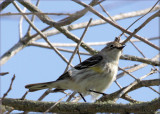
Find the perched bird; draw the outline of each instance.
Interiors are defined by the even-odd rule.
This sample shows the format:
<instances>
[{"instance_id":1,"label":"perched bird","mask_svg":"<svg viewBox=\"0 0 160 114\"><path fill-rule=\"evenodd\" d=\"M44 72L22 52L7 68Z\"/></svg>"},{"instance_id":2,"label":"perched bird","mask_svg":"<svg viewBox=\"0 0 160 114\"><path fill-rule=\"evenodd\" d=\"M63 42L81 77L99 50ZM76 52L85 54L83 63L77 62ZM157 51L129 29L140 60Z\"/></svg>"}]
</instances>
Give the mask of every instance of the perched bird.
<instances>
[{"instance_id":1,"label":"perched bird","mask_svg":"<svg viewBox=\"0 0 160 114\"><path fill-rule=\"evenodd\" d=\"M30 84L25 86L25 88L28 88L30 92L31 92L43 89L52 88L56 88L55 91L58 90L65 90L69 89L80 93L85 96L91 94L94 99L98 97L99 96L98 92L102 92L109 87L116 78L118 67L119 59L121 55L122 51L122 50L125 46L120 43L118 38L116 38L115 41L108 43L107 44L98 54L92 56L69 70L63 74L55 81L40 83Z\"/></svg>"}]
</instances>

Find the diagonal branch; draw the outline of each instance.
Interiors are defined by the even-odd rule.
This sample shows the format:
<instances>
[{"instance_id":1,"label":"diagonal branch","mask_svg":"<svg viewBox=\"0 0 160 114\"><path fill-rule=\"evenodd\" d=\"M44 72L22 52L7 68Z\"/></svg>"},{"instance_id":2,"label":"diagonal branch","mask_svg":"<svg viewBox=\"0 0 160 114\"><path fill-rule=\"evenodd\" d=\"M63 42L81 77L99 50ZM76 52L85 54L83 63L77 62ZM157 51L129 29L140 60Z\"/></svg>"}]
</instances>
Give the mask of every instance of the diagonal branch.
<instances>
[{"instance_id":1,"label":"diagonal branch","mask_svg":"<svg viewBox=\"0 0 160 114\"><path fill-rule=\"evenodd\" d=\"M9 88L5 94L3 96L1 100L0 98L0 100L4 101L3 100L8 94L11 90L12 89L13 81L15 80L15 76L14 74L11 80L11 82Z\"/></svg>"},{"instance_id":2,"label":"diagonal branch","mask_svg":"<svg viewBox=\"0 0 160 114\"><path fill-rule=\"evenodd\" d=\"M126 40L121 43L124 44L130 40L133 36L147 24L153 19L159 16L160 16L160 11L157 12L151 16L142 24L137 28L136 28L132 34L130 34L130 35ZM160 50L160 49L159 48L159 50Z\"/></svg>"},{"instance_id":3,"label":"diagonal branch","mask_svg":"<svg viewBox=\"0 0 160 114\"><path fill-rule=\"evenodd\" d=\"M144 42L154 48L158 50L160 50L160 48L152 43L148 41L146 41L146 39L139 36L135 34L134 34L128 30L127 30L113 22L107 18L105 17L101 14L95 10L90 6L80 1L76 0L71 0L85 7L88 7L90 11L96 15L101 18L105 21L109 23L115 27L123 32L128 33L126 34L132 35L132 33L134 37Z\"/></svg>"},{"instance_id":4,"label":"diagonal branch","mask_svg":"<svg viewBox=\"0 0 160 114\"><path fill-rule=\"evenodd\" d=\"M154 79L152 80L143 80L131 87L130 90L125 93L126 94L134 90L138 89L142 87L157 86L159 86L160 84L160 79ZM110 94L106 96L104 96L97 100L98 101L103 101L101 102L112 100L124 89L128 86L123 87L122 89Z\"/></svg>"},{"instance_id":5,"label":"diagonal branch","mask_svg":"<svg viewBox=\"0 0 160 114\"><path fill-rule=\"evenodd\" d=\"M151 70L149 73L141 77L137 80L136 80L133 82L128 86L122 89L121 88L121 92L112 100L115 102L123 95L127 93L131 88L137 84L143 79L152 74L156 72L155 70Z\"/></svg>"},{"instance_id":6,"label":"diagonal branch","mask_svg":"<svg viewBox=\"0 0 160 114\"><path fill-rule=\"evenodd\" d=\"M52 19L45 15L37 15L41 21L56 28L56 29L62 33L68 38L72 40L77 43L79 42L79 38L73 34L63 27L57 26L55 21L52 20ZM43 12L39 10L36 6L26 1L21 0L17 0L17 1L27 8L29 10L33 12L43 13ZM90 47L82 41L81 46L90 53L94 55L96 51Z\"/></svg>"},{"instance_id":7,"label":"diagonal branch","mask_svg":"<svg viewBox=\"0 0 160 114\"><path fill-rule=\"evenodd\" d=\"M67 63L68 63L68 60L55 48L48 40L46 36L45 38L45 36L41 31L37 29L34 25L27 17L28 16L23 15L26 20L32 27L35 31L39 33L42 37L50 46L62 59L64 61ZM13 4L14 4L18 11L22 13L23 12L14 1Z\"/></svg>"},{"instance_id":8,"label":"diagonal branch","mask_svg":"<svg viewBox=\"0 0 160 114\"><path fill-rule=\"evenodd\" d=\"M69 66L73 59L73 58L77 52L77 51L79 47L80 46L85 34L87 31L90 24L92 20L92 18L91 18L88 23L79 41L77 44L77 45L73 53L72 52L72 56L71 56L68 64L64 72L66 72L68 70Z\"/></svg>"}]
</instances>

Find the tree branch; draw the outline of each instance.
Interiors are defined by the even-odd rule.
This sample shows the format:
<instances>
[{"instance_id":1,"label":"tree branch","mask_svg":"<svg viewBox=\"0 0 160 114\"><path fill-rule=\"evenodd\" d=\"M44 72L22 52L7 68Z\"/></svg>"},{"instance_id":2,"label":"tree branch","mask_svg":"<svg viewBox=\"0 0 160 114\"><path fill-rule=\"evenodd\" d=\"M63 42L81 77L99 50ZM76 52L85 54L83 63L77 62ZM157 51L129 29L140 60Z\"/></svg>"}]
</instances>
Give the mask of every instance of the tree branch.
<instances>
[{"instance_id":1,"label":"tree branch","mask_svg":"<svg viewBox=\"0 0 160 114\"><path fill-rule=\"evenodd\" d=\"M63 27L61 27L57 25L56 26L56 22L52 20L52 19L45 15L37 15L41 21L56 28L56 29L62 33L68 38L76 42L77 43L79 42L79 38L73 34ZM43 12L39 10L36 6L26 1L21 0L17 0L17 1L27 8L29 10L33 12L43 13ZM81 46L90 53L93 54L95 54L95 50L90 47L82 41Z\"/></svg>"},{"instance_id":2,"label":"tree branch","mask_svg":"<svg viewBox=\"0 0 160 114\"><path fill-rule=\"evenodd\" d=\"M31 36L25 36L22 41L20 41L17 43L5 53L1 56L0 60L1 62L0 61L0 66L2 65L17 53L23 49L23 48L27 46L28 42L33 39L34 41L39 39L42 37L37 33ZM119 14L120 15L116 15L112 17L115 20L119 20L123 19L137 16L145 14L150 8L147 8L147 9L131 12ZM64 27L65 29L69 30L73 30L80 29L86 27L87 23L87 22L83 23L82 23L71 25ZM42 30L43 34L48 37L49 36L54 35L60 33L59 31L55 29L51 30L45 31L47 29L43 29L45 30ZM104 24L107 22L102 19L98 20L96 20L92 21L92 22L90 26L95 26L97 25ZM101 45L99 44L103 45L107 43L105 42L99 42L101 43L97 42L99 43L92 43L94 44L90 43L92 44L89 43L88 45ZM156 10L160 9L160 6L156 6L152 11L156 11ZM150 39L146 39L146 41L148 40ZM90 51L92 51L91 49Z\"/></svg>"},{"instance_id":3,"label":"tree branch","mask_svg":"<svg viewBox=\"0 0 160 114\"><path fill-rule=\"evenodd\" d=\"M149 64L143 63L139 65L132 68L128 70L125 71L129 72L133 72L142 68L143 68ZM127 74L125 72L121 72L123 73L119 73L117 76L117 80L118 79L124 76L125 75ZM159 54L157 55L150 60L156 61L154 60L159 60L159 56L160 56Z\"/></svg>"},{"instance_id":4,"label":"tree branch","mask_svg":"<svg viewBox=\"0 0 160 114\"><path fill-rule=\"evenodd\" d=\"M54 107L50 112L71 113L89 113L101 112L124 113L128 112L129 113L133 112L132 113L144 112L145 113L150 112L154 112L158 109L160 108L160 98L158 98L150 102L139 103L127 104L115 104L111 102L106 102L88 103L76 103L62 102ZM2 103L4 105L10 106L17 110L29 111L36 112L42 112L46 111L49 107L53 106L56 102L44 102L40 101L22 100L9 98L5 98Z\"/></svg>"},{"instance_id":5,"label":"tree branch","mask_svg":"<svg viewBox=\"0 0 160 114\"><path fill-rule=\"evenodd\" d=\"M154 79L152 80L143 80L136 84L132 87L131 86L130 90L125 93L126 94L134 90L138 89L142 87L157 86L159 86L160 84L160 79ZM96 101L103 101L101 102L112 100L124 89L128 86L126 86L121 89L115 92L105 96L103 96L99 99ZM123 94L122 98L124 96Z\"/></svg>"},{"instance_id":6,"label":"tree branch","mask_svg":"<svg viewBox=\"0 0 160 114\"><path fill-rule=\"evenodd\" d=\"M160 66L160 62L158 61L147 58L145 58L129 55L121 55L120 59L125 60L137 61L140 62L152 65L156 66ZM45 43L33 42L28 45L31 45L41 47L50 49L50 46L47 44ZM62 51L70 52L69 51L69 50L65 50L59 49ZM51 44L55 46L57 44L53 43ZM87 55L87 53L82 53L81 51L82 54ZM74 52L70 50L71 53ZM90 55L89 52L88 55Z\"/></svg>"},{"instance_id":7,"label":"tree branch","mask_svg":"<svg viewBox=\"0 0 160 114\"><path fill-rule=\"evenodd\" d=\"M105 17L101 14L92 8L91 6L84 3L80 1L76 0L71 0L85 7L88 7L90 11L96 15L104 20L109 23L113 26L122 31L123 32L128 33L126 34L132 35L136 38L144 42L154 48L158 50L160 50L160 48L152 43L148 41L146 41L146 39L139 36L135 34L134 34L131 32L118 25L107 18Z\"/></svg>"}]
</instances>

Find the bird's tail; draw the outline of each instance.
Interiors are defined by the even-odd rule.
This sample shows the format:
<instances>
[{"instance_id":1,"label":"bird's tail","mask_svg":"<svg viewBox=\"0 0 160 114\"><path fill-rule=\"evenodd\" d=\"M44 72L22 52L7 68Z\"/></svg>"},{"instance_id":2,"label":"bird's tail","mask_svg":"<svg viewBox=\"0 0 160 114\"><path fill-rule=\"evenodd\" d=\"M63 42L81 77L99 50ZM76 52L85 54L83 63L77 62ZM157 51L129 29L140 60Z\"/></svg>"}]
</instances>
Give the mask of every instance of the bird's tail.
<instances>
[{"instance_id":1,"label":"bird's tail","mask_svg":"<svg viewBox=\"0 0 160 114\"><path fill-rule=\"evenodd\" d=\"M54 85L54 83L57 81L53 81L51 82L40 83L30 84L26 85L25 88L29 89L30 92L32 92L40 90L49 88L54 88L55 83ZM52 84L52 87L51 86ZM56 88L56 87L55 86L55 88Z\"/></svg>"}]
</instances>

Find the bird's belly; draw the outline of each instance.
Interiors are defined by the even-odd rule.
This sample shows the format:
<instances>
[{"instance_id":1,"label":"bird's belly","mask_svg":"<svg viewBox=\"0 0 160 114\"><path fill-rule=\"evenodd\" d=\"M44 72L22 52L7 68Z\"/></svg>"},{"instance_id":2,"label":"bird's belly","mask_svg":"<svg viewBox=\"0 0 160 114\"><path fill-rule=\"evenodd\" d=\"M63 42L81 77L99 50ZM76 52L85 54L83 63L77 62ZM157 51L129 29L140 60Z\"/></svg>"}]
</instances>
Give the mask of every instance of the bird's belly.
<instances>
[{"instance_id":1,"label":"bird's belly","mask_svg":"<svg viewBox=\"0 0 160 114\"><path fill-rule=\"evenodd\" d=\"M90 92L88 92L89 89L100 92L102 92L110 86L111 84L115 79L116 73L117 72L113 71L108 72L109 71L99 74L98 72L98 74L94 72L90 72L88 75L86 72L87 75L83 77L76 81L76 83L79 87L79 92L86 93L86 94L90 94Z\"/></svg>"}]
</instances>

